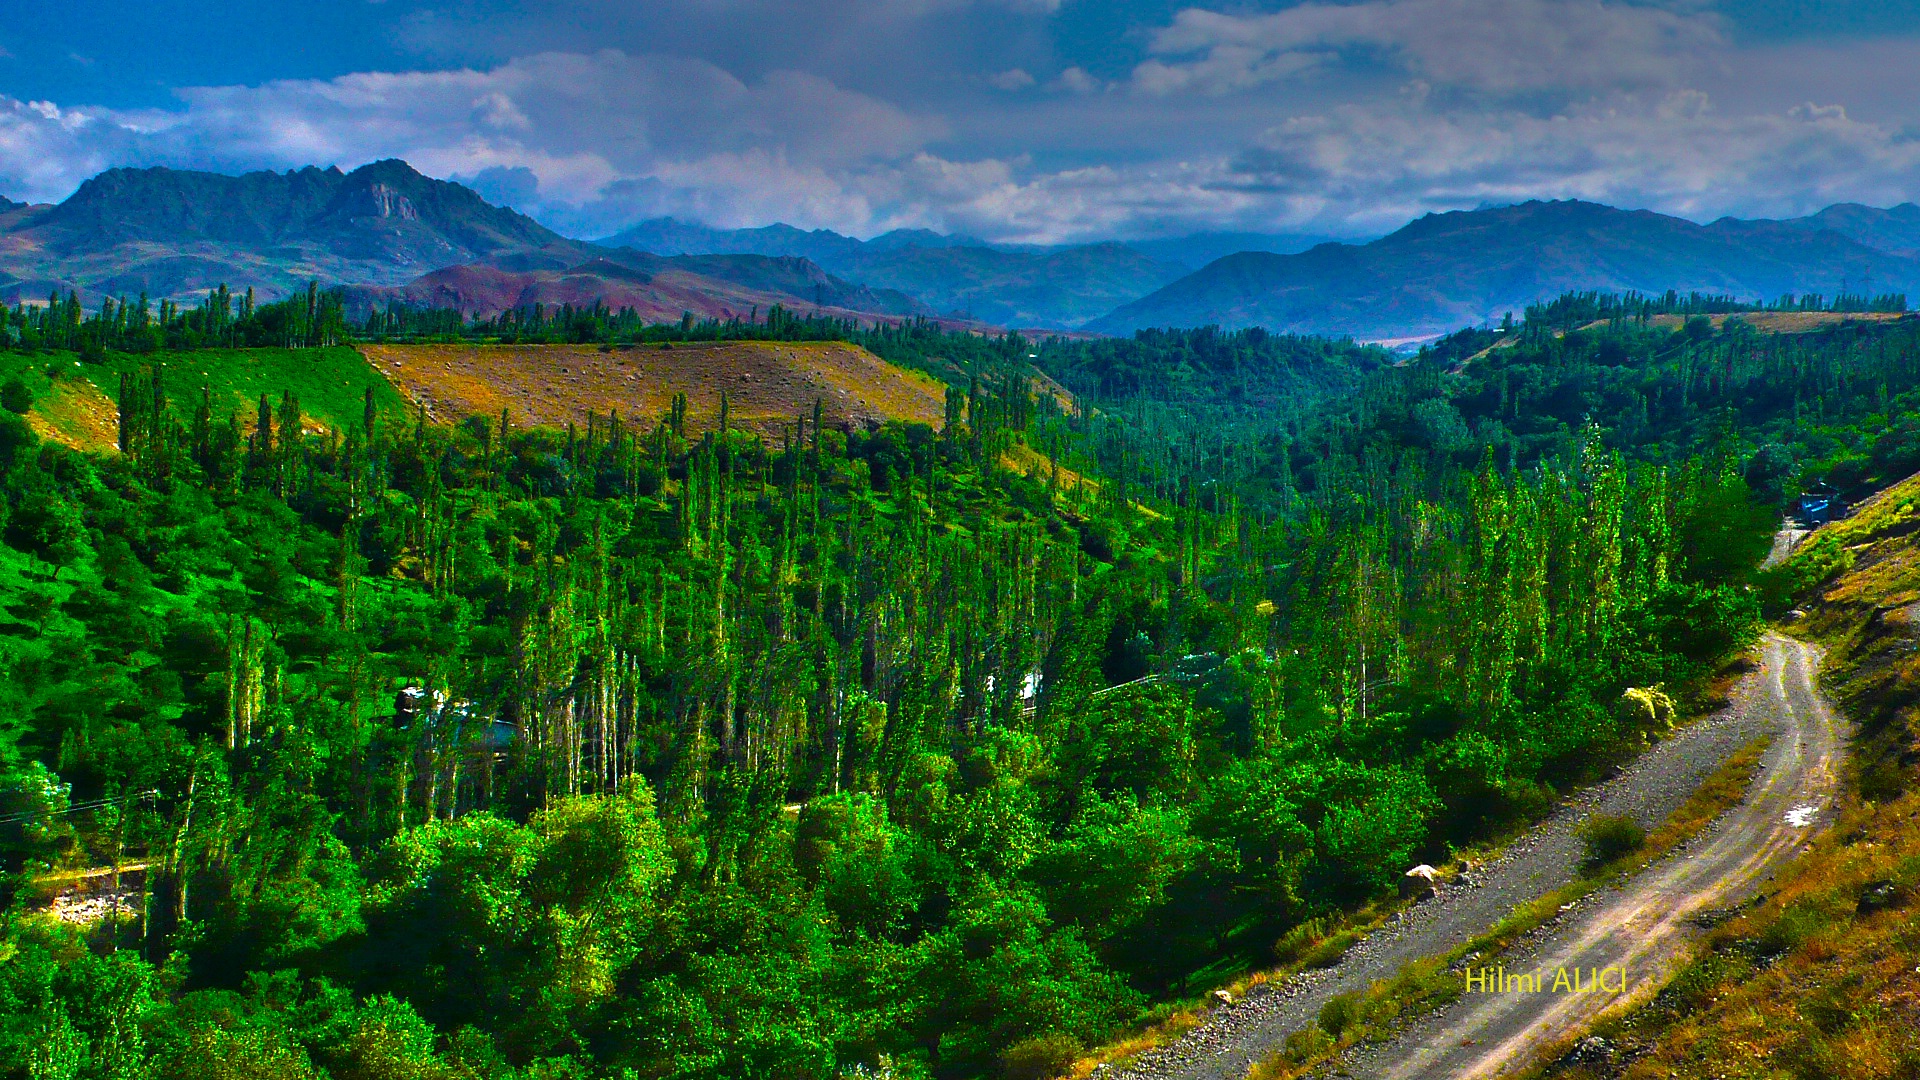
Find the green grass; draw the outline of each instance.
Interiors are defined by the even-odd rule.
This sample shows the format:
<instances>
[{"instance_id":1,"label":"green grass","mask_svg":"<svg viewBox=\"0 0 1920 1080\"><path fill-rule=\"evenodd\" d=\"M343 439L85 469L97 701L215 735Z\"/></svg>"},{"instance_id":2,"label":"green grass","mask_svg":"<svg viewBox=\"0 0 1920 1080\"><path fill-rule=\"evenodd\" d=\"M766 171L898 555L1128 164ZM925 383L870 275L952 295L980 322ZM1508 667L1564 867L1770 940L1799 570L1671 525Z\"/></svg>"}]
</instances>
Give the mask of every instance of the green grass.
<instances>
[{"instance_id":1,"label":"green grass","mask_svg":"<svg viewBox=\"0 0 1920 1080\"><path fill-rule=\"evenodd\" d=\"M217 419L236 411L247 424L263 392L277 405L283 392L292 391L307 417L336 430L361 423L366 388L374 388L377 414L384 423L411 421L414 411L406 400L359 352L349 347L309 348L209 349L177 353L131 354L110 352L102 364L81 364L73 352L32 354L0 353L0 380L20 375L39 400L53 391L48 369L58 370L63 378L81 377L96 386L109 400L117 400L121 373L138 374L156 366L163 374L172 409L185 421L199 404L201 387L210 389Z\"/></svg>"}]
</instances>

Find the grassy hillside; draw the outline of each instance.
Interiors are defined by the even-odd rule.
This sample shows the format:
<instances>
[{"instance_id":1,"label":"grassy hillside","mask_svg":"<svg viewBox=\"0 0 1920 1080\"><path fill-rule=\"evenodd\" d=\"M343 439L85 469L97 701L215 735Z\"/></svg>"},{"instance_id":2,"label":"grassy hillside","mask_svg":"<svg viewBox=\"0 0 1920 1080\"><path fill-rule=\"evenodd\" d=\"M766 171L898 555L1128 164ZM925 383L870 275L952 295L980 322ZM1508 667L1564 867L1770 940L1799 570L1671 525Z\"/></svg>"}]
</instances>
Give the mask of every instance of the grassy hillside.
<instances>
[{"instance_id":1,"label":"grassy hillside","mask_svg":"<svg viewBox=\"0 0 1920 1080\"><path fill-rule=\"evenodd\" d=\"M732 424L771 433L812 412L816 399L833 426L875 426L886 419L942 425L946 387L934 378L886 363L862 348L838 342L733 342L677 343L670 348L549 345L363 345L364 354L411 399L425 403L430 416L449 423L472 415L497 416L503 407L520 423L544 425L586 424L589 413L655 419L668 411L676 394L687 395L689 428L698 431L717 427L721 392L728 394Z\"/></svg>"},{"instance_id":2,"label":"grassy hillside","mask_svg":"<svg viewBox=\"0 0 1920 1080\"><path fill-rule=\"evenodd\" d=\"M376 408L383 419L398 422L412 417L412 406L355 349L338 347L313 349L214 349L146 355L108 353L103 363L82 364L73 353L25 354L0 353L0 381L20 377L35 400L29 422L41 437L81 449L110 450L116 446L119 376L156 369L162 372L172 411L185 422L201 403L203 386L209 395L216 419L236 412L247 427L262 393L278 405L283 391L296 395L310 429L341 430L362 421L367 388L374 389Z\"/></svg>"},{"instance_id":3,"label":"grassy hillside","mask_svg":"<svg viewBox=\"0 0 1920 1080\"><path fill-rule=\"evenodd\" d=\"M1920 1075L1920 806L1920 540L1920 476L1889 489L1853 517L1818 531L1777 574L1799 588L1806 614L1793 629L1828 646L1825 685L1859 726L1846 797L1838 820L1760 903L1714 928L1697 960L1649 1005L1598 1032L1605 1045L1588 1043L1540 1074L1565 1080L1777 1077L1864 1080Z\"/></svg>"}]
</instances>

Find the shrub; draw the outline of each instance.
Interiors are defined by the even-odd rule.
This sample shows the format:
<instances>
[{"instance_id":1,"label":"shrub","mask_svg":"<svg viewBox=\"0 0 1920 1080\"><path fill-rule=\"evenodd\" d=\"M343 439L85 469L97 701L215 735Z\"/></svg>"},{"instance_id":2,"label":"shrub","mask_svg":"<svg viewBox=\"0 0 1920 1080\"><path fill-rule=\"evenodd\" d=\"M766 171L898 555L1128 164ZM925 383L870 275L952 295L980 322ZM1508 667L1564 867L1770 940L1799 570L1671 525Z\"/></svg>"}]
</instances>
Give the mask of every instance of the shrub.
<instances>
[{"instance_id":1,"label":"shrub","mask_svg":"<svg viewBox=\"0 0 1920 1080\"><path fill-rule=\"evenodd\" d=\"M1643 827L1627 817L1613 815L1595 815L1581 828L1579 834L1585 846L1587 863L1591 868L1604 865L1640 849L1646 841L1646 833Z\"/></svg>"},{"instance_id":2,"label":"shrub","mask_svg":"<svg viewBox=\"0 0 1920 1080\"><path fill-rule=\"evenodd\" d=\"M1081 1043L1072 1036L1064 1033L1051 1033L1029 1038L1016 1043L1001 1053L1000 1058L1003 1075L1010 1080L1049 1080L1067 1073L1082 1051Z\"/></svg>"},{"instance_id":3,"label":"shrub","mask_svg":"<svg viewBox=\"0 0 1920 1080\"><path fill-rule=\"evenodd\" d=\"M1294 926L1278 939L1273 950L1275 958L1283 964L1301 959L1305 954L1326 937L1328 930L1327 920L1322 917L1314 917Z\"/></svg>"},{"instance_id":4,"label":"shrub","mask_svg":"<svg viewBox=\"0 0 1920 1080\"><path fill-rule=\"evenodd\" d=\"M31 391L24 381L18 377L7 379L4 384L0 384L0 407L18 414L26 414L31 408L34 400Z\"/></svg>"},{"instance_id":5,"label":"shrub","mask_svg":"<svg viewBox=\"0 0 1920 1080\"><path fill-rule=\"evenodd\" d=\"M1319 1012L1318 1025L1336 1040L1350 1029L1355 1027L1364 1020L1365 1001L1362 993L1351 992L1334 996L1325 1003Z\"/></svg>"}]
</instances>

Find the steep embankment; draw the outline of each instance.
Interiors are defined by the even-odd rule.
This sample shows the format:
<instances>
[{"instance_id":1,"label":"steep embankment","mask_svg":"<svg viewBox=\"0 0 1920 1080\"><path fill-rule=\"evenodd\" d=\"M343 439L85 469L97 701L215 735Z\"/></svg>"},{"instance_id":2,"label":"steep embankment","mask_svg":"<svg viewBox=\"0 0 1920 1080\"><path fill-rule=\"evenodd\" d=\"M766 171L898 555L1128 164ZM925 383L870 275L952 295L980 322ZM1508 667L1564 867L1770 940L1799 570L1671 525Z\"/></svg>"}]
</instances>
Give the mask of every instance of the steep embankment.
<instances>
[{"instance_id":1,"label":"steep embankment","mask_svg":"<svg viewBox=\"0 0 1920 1080\"><path fill-rule=\"evenodd\" d=\"M450 423L472 415L497 416L504 407L516 423L562 425L613 412L651 422L667 412L676 393L687 396L689 428L702 431L717 426L721 392L727 393L733 424L770 433L812 411L818 399L829 424L840 427L900 420L938 426L944 418L945 385L933 378L890 365L863 349L843 343L757 342L675 343L671 348L643 347L468 345L362 346L362 351L407 397L427 407L430 417Z\"/></svg>"}]
</instances>

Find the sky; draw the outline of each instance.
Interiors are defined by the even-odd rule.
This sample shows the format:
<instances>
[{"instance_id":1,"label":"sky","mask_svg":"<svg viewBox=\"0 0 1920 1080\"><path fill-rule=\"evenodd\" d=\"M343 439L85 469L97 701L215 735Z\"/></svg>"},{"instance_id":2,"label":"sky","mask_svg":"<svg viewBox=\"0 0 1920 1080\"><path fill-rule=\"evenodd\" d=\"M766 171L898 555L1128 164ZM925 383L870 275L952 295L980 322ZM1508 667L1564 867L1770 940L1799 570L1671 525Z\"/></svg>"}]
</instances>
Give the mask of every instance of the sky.
<instances>
[{"instance_id":1,"label":"sky","mask_svg":"<svg viewBox=\"0 0 1920 1080\"><path fill-rule=\"evenodd\" d=\"M780 222L865 236L915 226L1009 242L1060 243L1230 230L1355 237L1382 234L1424 213L1545 198L1580 198L1694 218L1792 216L1846 200L1883 206L1920 198L1920 0L1375 0L1293 3L1064 0L314 0L298 5L229 0L90 0L58 14L0 23L0 197L55 202L106 167L163 165L233 172L404 158L427 174L461 181L570 235L593 238L658 215L734 228Z\"/></svg>"}]
</instances>

